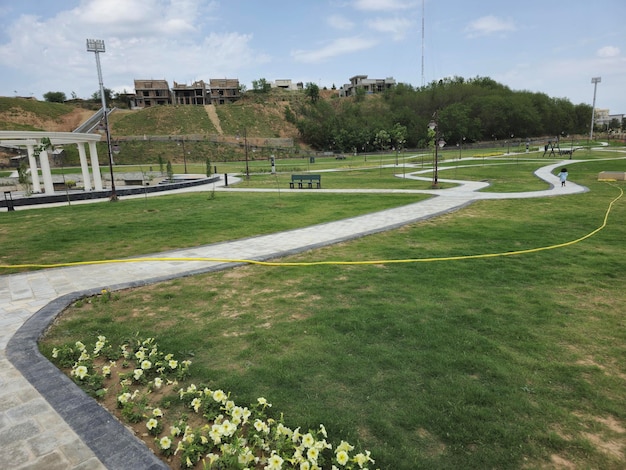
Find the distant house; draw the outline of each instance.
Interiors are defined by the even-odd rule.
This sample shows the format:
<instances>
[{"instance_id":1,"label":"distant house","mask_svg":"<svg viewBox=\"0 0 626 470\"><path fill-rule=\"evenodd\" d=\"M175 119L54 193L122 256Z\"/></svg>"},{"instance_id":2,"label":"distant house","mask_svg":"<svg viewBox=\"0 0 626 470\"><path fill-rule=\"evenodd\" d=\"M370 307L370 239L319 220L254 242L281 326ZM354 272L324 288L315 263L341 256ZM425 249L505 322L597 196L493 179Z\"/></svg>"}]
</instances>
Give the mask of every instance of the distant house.
<instances>
[{"instance_id":1,"label":"distant house","mask_svg":"<svg viewBox=\"0 0 626 470\"><path fill-rule=\"evenodd\" d=\"M369 79L367 75L357 75L349 79L350 83L342 86L339 92L340 96L345 97L356 95L357 89L363 89L368 94L379 93L391 88L397 84L394 78L390 77L383 79Z\"/></svg>"},{"instance_id":2,"label":"distant house","mask_svg":"<svg viewBox=\"0 0 626 470\"><path fill-rule=\"evenodd\" d=\"M216 105L235 102L240 98L239 79L228 79L209 79L210 99L210 103Z\"/></svg>"},{"instance_id":3,"label":"distant house","mask_svg":"<svg viewBox=\"0 0 626 470\"><path fill-rule=\"evenodd\" d=\"M135 90L134 107L139 108L145 108L153 106L172 104L172 94L170 90L168 82L165 80L136 80L134 82Z\"/></svg>"},{"instance_id":4,"label":"distant house","mask_svg":"<svg viewBox=\"0 0 626 470\"><path fill-rule=\"evenodd\" d=\"M209 104L209 93L206 84L203 80L193 82L190 86L174 82L174 85L172 89L173 95L173 100L174 104L183 105L202 105Z\"/></svg>"},{"instance_id":5,"label":"distant house","mask_svg":"<svg viewBox=\"0 0 626 470\"><path fill-rule=\"evenodd\" d=\"M291 79L278 79L271 83L271 88L279 88L292 91L303 90L304 87L302 82L293 83Z\"/></svg>"}]
</instances>

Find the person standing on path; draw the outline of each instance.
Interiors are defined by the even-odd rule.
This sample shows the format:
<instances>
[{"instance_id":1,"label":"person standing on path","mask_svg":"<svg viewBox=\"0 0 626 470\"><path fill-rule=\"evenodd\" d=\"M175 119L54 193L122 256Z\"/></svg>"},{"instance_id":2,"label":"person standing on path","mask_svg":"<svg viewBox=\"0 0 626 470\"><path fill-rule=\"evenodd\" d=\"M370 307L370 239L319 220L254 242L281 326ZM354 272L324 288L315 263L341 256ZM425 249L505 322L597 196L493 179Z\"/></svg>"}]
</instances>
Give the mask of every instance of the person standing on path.
<instances>
[{"instance_id":1,"label":"person standing on path","mask_svg":"<svg viewBox=\"0 0 626 470\"><path fill-rule=\"evenodd\" d=\"M561 187L565 187L567 178L568 177L568 173L566 168L562 168L558 176L561 182Z\"/></svg>"}]
</instances>

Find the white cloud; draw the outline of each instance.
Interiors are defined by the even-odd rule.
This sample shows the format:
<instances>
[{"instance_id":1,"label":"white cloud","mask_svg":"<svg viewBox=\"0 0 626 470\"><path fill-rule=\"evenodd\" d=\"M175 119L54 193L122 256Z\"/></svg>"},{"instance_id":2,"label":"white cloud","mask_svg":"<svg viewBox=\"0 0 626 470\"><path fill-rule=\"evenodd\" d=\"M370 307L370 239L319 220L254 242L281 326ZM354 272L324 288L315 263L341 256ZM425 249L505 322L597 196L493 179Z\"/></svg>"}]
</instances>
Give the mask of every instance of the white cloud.
<instances>
[{"instance_id":1,"label":"white cloud","mask_svg":"<svg viewBox=\"0 0 626 470\"><path fill-rule=\"evenodd\" d=\"M375 31L382 33L391 33L396 41L405 37L412 25L412 21L402 18L391 18L387 19L379 18L380 19L370 20L366 22L367 26Z\"/></svg>"},{"instance_id":2,"label":"white cloud","mask_svg":"<svg viewBox=\"0 0 626 470\"><path fill-rule=\"evenodd\" d=\"M339 30L350 30L354 28L354 23L348 19L340 15L332 15L327 19L327 23L333 28Z\"/></svg>"},{"instance_id":3,"label":"white cloud","mask_svg":"<svg viewBox=\"0 0 626 470\"><path fill-rule=\"evenodd\" d=\"M321 62L334 57L371 48L378 44L377 40L360 37L347 37L345 38L338 38L331 43L316 50L296 50L291 53L292 57L298 62L313 63Z\"/></svg>"},{"instance_id":4,"label":"white cloud","mask_svg":"<svg viewBox=\"0 0 626 470\"><path fill-rule=\"evenodd\" d=\"M606 46L599 49L596 54L598 57L605 58L611 58L616 57L620 55L620 50L618 47L612 46Z\"/></svg>"},{"instance_id":5,"label":"white cloud","mask_svg":"<svg viewBox=\"0 0 626 470\"><path fill-rule=\"evenodd\" d=\"M473 21L465 28L466 33L471 37L481 36L504 32L515 31L517 26L510 20L505 20L492 15L488 15Z\"/></svg>"},{"instance_id":6,"label":"white cloud","mask_svg":"<svg viewBox=\"0 0 626 470\"><path fill-rule=\"evenodd\" d=\"M399 0L354 0L354 6L357 10L376 11L406 10L416 6L417 2L413 1Z\"/></svg>"}]
</instances>

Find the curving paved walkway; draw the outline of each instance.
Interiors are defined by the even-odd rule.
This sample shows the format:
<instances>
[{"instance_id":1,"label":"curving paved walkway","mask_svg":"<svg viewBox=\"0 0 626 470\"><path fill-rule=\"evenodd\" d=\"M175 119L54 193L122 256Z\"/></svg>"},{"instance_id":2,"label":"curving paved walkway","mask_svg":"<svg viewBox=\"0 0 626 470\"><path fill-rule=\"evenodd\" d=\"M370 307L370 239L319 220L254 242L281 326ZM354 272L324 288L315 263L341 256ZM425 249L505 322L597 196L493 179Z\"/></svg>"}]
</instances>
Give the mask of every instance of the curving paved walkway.
<instances>
[{"instance_id":1,"label":"curving paved walkway","mask_svg":"<svg viewBox=\"0 0 626 470\"><path fill-rule=\"evenodd\" d=\"M72 301L81 297L98 293L104 288L112 290L143 285L183 276L230 268L237 263L156 261L147 263L132 263L65 267L20 274L0 276L0 462L9 463L13 469L163 469L168 468L122 425L39 354L36 341L54 318ZM566 160L537 170L536 175L550 184L552 188L542 191L511 193L480 193L487 183L454 181L460 186L444 190L405 190L391 191L431 194L437 197L405 206L347 219L279 233L151 255L158 258L202 257L207 258L264 260L277 258L373 233L389 230L458 209L478 200L557 196L583 192L587 189L569 181L563 189L551 170L577 162ZM382 190L318 190L314 192L390 192ZM236 188L215 188L224 191L244 191ZM417 172L407 176L420 179Z\"/></svg>"}]
</instances>

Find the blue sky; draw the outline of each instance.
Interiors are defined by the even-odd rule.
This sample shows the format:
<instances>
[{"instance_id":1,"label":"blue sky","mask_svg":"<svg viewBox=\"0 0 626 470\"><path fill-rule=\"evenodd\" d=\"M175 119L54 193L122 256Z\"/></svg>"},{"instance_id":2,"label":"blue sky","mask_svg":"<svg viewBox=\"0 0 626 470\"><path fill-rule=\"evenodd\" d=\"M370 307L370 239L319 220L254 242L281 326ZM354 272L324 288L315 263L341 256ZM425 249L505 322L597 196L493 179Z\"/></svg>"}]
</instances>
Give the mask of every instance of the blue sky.
<instances>
[{"instance_id":1,"label":"blue sky","mask_svg":"<svg viewBox=\"0 0 626 470\"><path fill-rule=\"evenodd\" d=\"M446 77L489 77L516 90L530 90L579 103L593 103L592 77L602 77L597 90L596 108L608 108L613 113L626 113L626 1L547 0L295 0L290 2L271 0L0 0L0 96L34 96L40 99L47 91L63 91L68 96L89 97L99 88L94 54L86 52L86 38L104 39L107 48L101 59L104 85L116 91L133 91L133 79L163 79L190 84L196 79L237 78L250 89L253 79L290 79L296 82L314 82L322 87L341 86L355 75L367 75L371 78L391 78L416 86Z\"/></svg>"}]
</instances>

